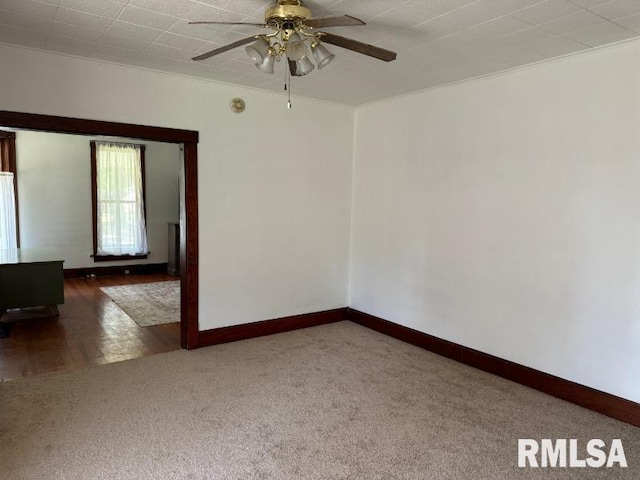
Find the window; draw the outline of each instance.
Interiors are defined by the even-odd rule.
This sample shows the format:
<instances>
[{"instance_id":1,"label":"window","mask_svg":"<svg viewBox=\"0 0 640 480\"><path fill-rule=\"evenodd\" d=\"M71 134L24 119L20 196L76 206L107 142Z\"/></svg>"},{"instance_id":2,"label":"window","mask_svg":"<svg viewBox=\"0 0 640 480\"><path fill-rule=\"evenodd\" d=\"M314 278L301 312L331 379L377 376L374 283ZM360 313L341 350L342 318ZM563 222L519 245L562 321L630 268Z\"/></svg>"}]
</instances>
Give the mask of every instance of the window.
<instances>
[{"instance_id":1,"label":"window","mask_svg":"<svg viewBox=\"0 0 640 480\"><path fill-rule=\"evenodd\" d=\"M0 130L0 249L13 249L19 246L19 228L17 214L17 189L15 143L16 132L11 132Z\"/></svg>"},{"instance_id":2,"label":"window","mask_svg":"<svg viewBox=\"0 0 640 480\"><path fill-rule=\"evenodd\" d=\"M145 169L144 146L140 145L106 142L91 142L91 153L94 261L102 261L147 258L147 242L145 214Z\"/></svg>"}]
</instances>

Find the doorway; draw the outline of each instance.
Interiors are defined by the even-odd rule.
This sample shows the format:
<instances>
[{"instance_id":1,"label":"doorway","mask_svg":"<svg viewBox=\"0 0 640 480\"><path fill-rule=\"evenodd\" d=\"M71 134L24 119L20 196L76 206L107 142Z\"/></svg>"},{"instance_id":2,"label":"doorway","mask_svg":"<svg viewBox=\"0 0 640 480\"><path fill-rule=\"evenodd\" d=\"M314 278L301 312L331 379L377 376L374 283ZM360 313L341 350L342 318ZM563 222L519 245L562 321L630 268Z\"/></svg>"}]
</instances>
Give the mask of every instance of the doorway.
<instances>
[{"instance_id":1,"label":"doorway","mask_svg":"<svg viewBox=\"0 0 640 480\"><path fill-rule=\"evenodd\" d=\"M0 125L11 128L49 132L83 135L123 137L142 140L178 144L183 147L180 169L179 221L180 303L180 342L182 348L191 349L198 347L198 220L197 197L197 153L198 131L183 130L141 125L15 112L0 111Z\"/></svg>"}]
</instances>

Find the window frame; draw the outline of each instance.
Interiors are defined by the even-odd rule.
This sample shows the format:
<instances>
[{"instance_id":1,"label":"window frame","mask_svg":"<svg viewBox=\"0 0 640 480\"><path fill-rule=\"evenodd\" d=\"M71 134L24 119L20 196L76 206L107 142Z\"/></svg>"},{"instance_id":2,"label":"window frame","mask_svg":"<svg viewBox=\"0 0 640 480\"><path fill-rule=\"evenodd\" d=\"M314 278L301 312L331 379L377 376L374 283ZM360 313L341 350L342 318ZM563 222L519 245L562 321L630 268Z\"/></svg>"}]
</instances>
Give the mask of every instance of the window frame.
<instances>
[{"instance_id":1,"label":"window frame","mask_svg":"<svg viewBox=\"0 0 640 480\"><path fill-rule=\"evenodd\" d=\"M20 228L19 215L18 192L17 166L16 155L16 132L3 130L0 130L0 171L13 173L14 194L16 223L16 243L18 248L20 248Z\"/></svg>"},{"instance_id":2,"label":"window frame","mask_svg":"<svg viewBox=\"0 0 640 480\"><path fill-rule=\"evenodd\" d=\"M98 254L98 232L97 209L98 202L97 195L97 164L96 145L97 141L90 141L91 160L92 216L93 240L93 252L92 257L95 262L100 262L147 259L149 251L145 254L125 255L102 255ZM145 223L145 230L147 230L147 210L146 187L145 154L146 146L141 144L129 144L123 143L140 149L142 189L143 205L143 212Z\"/></svg>"}]
</instances>

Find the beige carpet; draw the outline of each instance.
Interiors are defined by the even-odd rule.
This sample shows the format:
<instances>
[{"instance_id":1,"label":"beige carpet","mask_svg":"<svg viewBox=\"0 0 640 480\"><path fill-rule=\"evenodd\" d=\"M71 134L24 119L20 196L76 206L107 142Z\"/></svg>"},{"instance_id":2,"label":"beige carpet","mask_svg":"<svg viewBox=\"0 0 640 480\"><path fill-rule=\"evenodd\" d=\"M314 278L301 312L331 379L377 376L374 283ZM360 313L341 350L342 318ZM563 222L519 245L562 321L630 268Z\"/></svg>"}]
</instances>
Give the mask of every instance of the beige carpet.
<instances>
[{"instance_id":1,"label":"beige carpet","mask_svg":"<svg viewBox=\"0 0 640 480\"><path fill-rule=\"evenodd\" d=\"M0 383L0 478L61 480L127 479L381 479L640 479L640 429L445 359L348 322L340 323L192 351L178 351L84 370ZM622 439L630 469L588 469L522 470L517 468L517 438Z\"/></svg>"},{"instance_id":2,"label":"beige carpet","mask_svg":"<svg viewBox=\"0 0 640 480\"><path fill-rule=\"evenodd\" d=\"M161 282L105 287L99 288L106 294L132 319L141 327L180 322L180 281L165 281Z\"/></svg>"}]
</instances>

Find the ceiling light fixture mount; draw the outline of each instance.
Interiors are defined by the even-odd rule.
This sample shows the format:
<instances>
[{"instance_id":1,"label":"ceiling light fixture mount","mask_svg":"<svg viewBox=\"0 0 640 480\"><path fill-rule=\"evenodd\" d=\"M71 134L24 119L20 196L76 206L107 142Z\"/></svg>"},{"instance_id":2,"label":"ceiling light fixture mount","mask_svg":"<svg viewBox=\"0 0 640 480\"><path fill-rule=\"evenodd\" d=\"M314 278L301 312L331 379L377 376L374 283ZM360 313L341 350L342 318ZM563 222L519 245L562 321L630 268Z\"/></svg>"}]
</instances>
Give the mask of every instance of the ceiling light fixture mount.
<instances>
[{"instance_id":1,"label":"ceiling light fixture mount","mask_svg":"<svg viewBox=\"0 0 640 480\"><path fill-rule=\"evenodd\" d=\"M276 23L289 21L294 22L299 19L303 21L312 18L311 10L306 7L302 6L300 1L296 0L281 0L275 5L268 8L265 12L265 22L268 26L272 22Z\"/></svg>"}]
</instances>

